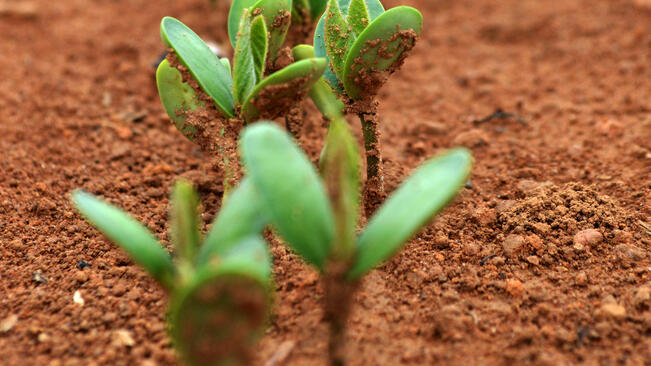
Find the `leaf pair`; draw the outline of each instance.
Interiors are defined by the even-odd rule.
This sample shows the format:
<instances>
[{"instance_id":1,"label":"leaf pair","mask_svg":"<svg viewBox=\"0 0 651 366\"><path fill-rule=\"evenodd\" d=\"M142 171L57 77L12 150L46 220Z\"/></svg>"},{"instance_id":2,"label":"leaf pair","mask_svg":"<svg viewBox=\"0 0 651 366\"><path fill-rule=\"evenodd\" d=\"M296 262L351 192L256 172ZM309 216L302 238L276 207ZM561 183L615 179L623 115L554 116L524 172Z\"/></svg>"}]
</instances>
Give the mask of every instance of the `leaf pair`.
<instances>
[{"instance_id":1,"label":"leaf pair","mask_svg":"<svg viewBox=\"0 0 651 366\"><path fill-rule=\"evenodd\" d=\"M189 364L196 365L248 364L250 349L261 333L270 306L271 276L271 260L261 234L265 223L256 204L257 198L250 181L245 178L221 210L204 240L201 235L198 214L199 199L193 188L186 182L177 182L172 193L170 236L179 258L177 266L173 264L171 257L163 248L149 230L121 210L81 190L72 193L73 203L86 219L124 250L155 279L171 293L169 311L170 331L176 346Z\"/></svg>"},{"instance_id":2,"label":"leaf pair","mask_svg":"<svg viewBox=\"0 0 651 366\"><path fill-rule=\"evenodd\" d=\"M452 199L466 180L472 164L471 154L466 149L453 149L426 162L404 183L393 194L371 219L361 235L356 238L355 231L358 222L359 200L359 161L354 142L343 120L332 121L327 144L322 159L322 171L325 181L321 179L307 158L284 131L269 123L259 123L246 129L241 138L241 152L251 180L259 196L261 208L280 234L295 251L320 270L324 270L327 261L331 259L347 263L350 268L347 275L349 280L356 280L392 255Z\"/></svg>"},{"instance_id":3,"label":"leaf pair","mask_svg":"<svg viewBox=\"0 0 651 366\"><path fill-rule=\"evenodd\" d=\"M219 59L195 33L181 22L171 17L164 17L161 23L161 36L165 44L173 49L179 61L197 82L199 87L213 100L218 111L226 118L239 117L250 123L260 118L276 118L305 94L320 77L325 69L325 60L313 58L294 63L263 79L266 53L271 45L268 36L266 21L262 14L252 17L253 12L243 11L239 28L235 50L233 70L231 75L230 64L226 58ZM166 111L177 127L188 138L193 139L196 132L191 126L186 126L187 112L205 107L195 91L187 82L183 82L182 74L165 60L157 69L157 83L160 96ZM239 110L236 106L241 106L241 115Z\"/></svg>"},{"instance_id":4,"label":"leaf pair","mask_svg":"<svg viewBox=\"0 0 651 366\"><path fill-rule=\"evenodd\" d=\"M414 8L401 6L385 11L379 0L329 0L327 8L317 25L314 42L316 56L328 58L329 66L323 75L335 90L353 99L358 99L366 95L375 94L385 81L386 75L395 71L401 64L408 51L413 47L415 40L422 28L422 15Z\"/></svg>"}]
</instances>

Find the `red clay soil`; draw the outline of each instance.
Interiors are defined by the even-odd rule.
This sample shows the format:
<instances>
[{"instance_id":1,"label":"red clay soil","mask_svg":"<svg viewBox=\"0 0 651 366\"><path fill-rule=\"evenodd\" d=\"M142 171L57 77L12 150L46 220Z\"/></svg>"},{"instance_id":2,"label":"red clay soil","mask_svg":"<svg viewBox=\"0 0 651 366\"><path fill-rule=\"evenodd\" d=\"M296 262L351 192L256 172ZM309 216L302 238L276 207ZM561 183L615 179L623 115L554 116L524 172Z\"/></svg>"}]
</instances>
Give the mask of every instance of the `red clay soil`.
<instances>
[{"instance_id":1,"label":"red clay soil","mask_svg":"<svg viewBox=\"0 0 651 366\"><path fill-rule=\"evenodd\" d=\"M651 5L645 0L576 0L554 1L514 0L405 0L425 14L424 33L414 52L379 94L386 188L390 191L425 158L456 144L472 148L476 161L472 177L453 205L395 258L365 278L356 297L349 327L348 357L351 365L571 365L650 365L651 359ZM203 36L227 45L225 0L215 11L208 0L174 1L0 1L0 171L0 365L177 365L164 326L166 295L146 274L77 215L68 201L70 191L80 186L130 211L166 242L168 191L176 178L185 176L197 185L204 201L205 223L211 222L221 196L221 178L197 148L172 127L157 98L151 64L163 50L158 33L159 20L166 15L178 17ZM325 365L327 327L321 306L323 291L316 274L280 244L274 243L276 303L271 323L259 347L257 365ZM326 130L313 105L306 103L308 114L301 143L315 159ZM78 290L84 305L72 301ZM359 121L350 118L359 137Z\"/></svg>"}]
</instances>

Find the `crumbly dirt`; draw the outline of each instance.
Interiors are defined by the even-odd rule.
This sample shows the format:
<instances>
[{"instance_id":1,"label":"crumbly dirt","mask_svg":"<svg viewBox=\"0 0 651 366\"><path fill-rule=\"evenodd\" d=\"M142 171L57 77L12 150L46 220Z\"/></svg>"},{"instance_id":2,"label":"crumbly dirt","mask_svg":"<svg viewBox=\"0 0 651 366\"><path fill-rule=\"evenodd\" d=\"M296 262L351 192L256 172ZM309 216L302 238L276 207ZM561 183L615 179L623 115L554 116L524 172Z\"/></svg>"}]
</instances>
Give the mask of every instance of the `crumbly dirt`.
<instances>
[{"instance_id":1,"label":"crumbly dirt","mask_svg":"<svg viewBox=\"0 0 651 366\"><path fill-rule=\"evenodd\" d=\"M404 3L422 10L425 22L420 41L402 67L379 92L385 186L389 193L426 157L458 144L471 148L476 162L469 182L451 206L389 262L364 278L354 299L346 336L346 353L351 365L646 365L651 358L651 260L650 255L651 177L651 7L643 0L570 0L559 2L526 0L384 1L387 8ZM178 132L165 115L156 92L152 63L164 49L158 35L158 23L165 14L179 18L201 35L226 45L225 6L215 10L204 0L156 2L138 0L101 2L33 0L29 16L4 12L0 16L0 48L5 56L0 68L0 240L0 365L178 365L165 330L166 294L130 260L75 213L68 200L71 189L81 187L130 211L166 244L168 194L175 179L185 176L197 186L203 199L205 224L211 221L222 197L221 173L212 169L210 158ZM318 276L285 247L272 240L276 297L270 324L257 350L256 366L274 359L277 365L326 365L328 328L323 313L323 288ZM314 106L305 102L307 113L300 142L316 162L326 130ZM499 109L523 118L495 118L476 124ZM349 118L361 145L359 121Z\"/></svg>"}]
</instances>

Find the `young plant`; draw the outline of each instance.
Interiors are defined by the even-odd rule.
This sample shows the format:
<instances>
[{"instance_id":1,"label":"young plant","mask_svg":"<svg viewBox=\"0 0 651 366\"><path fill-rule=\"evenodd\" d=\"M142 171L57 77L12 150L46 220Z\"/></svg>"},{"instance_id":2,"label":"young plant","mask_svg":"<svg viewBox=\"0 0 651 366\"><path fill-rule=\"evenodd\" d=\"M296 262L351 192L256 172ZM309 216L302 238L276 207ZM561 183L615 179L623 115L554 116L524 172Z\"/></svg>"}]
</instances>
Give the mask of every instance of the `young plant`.
<instances>
[{"instance_id":1,"label":"young plant","mask_svg":"<svg viewBox=\"0 0 651 366\"><path fill-rule=\"evenodd\" d=\"M261 118L274 119L285 114L300 102L323 73L326 65L324 59L316 58L301 60L265 77L266 59L273 59L286 31L281 15L270 17L266 15L288 13L292 1L261 0L251 10L243 9L234 43L235 49L232 71L229 60L223 58L219 59L195 33L181 22L171 17L164 17L161 23L161 38L171 51L167 59L160 64L156 74L159 94L166 112L177 128L188 138L207 151L220 156L226 191L237 181L239 169L230 165L238 163L236 140L242 125L256 121ZM299 126L291 125L293 133L298 133ZM279 20L281 24L273 23Z\"/></svg>"},{"instance_id":2,"label":"young plant","mask_svg":"<svg viewBox=\"0 0 651 366\"><path fill-rule=\"evenodd\" d=\"M99 230L116 243L170 293L170 300L168 318L169 332L175 346L188 365L249 365L251 360L251 349L261 334L267 319L271 296L271 260L261 233L265 224L261 218L251 182L245 178L227 200L205 238L199 230L200 222L198 214L199 199L191 185L183 181L177 182L171 195L170 230L169 237L175 248L176 264L148 229L119 209L81 190L73 192L72 201L81 214Z\"/></svg>"},{"instance_id":3,"label":"young plant","mask_svg":"<svg viewBox=\"0 0 651 366\"><path fill-rule=\"evenodd\" d=\"M362 125L366 155L367 179L365 189L365 201L367 212L371 213L384 196L381 152L379 146L379 134L376 95L391 74L398 70L413 47L422 27L422 15L414 8L401 6L385 11L379 0L329 0L327 7L317 26L314 38L315 53L317 57L325 57L328 61L328 67L324 75L330 86L344 98L349 111L358 115Z\"/></svg>"},{"instance_id":4,"label":"young plant","mask_svg":"<svg viewBox=\"0 0 651 366\"><path fill-rule=\"evenodd\" d=\"M360 191L360 161L354 140L343 118L335 118L331 122L325 147L320 160L321 179L308 159L285 132L269 123L259 123L246 129L240 139L242 159L257 193L261 210L288 245L323 274L325 289L325 313L330 325L329 351L332 365L344 365L344 331L353 294L362 276L395 254L402 245L449 203L466 181L472 165L472 158L468 149L456 148L428 160L397 189L369 220L365 228L358 234Z\"/></svg>"},{"instance_id":5,"label":"young plant","mask_svg":"<svg viewBox=\"0 0 651 366\"><path fill-rule=\"evenodd\" d=\"M247 8L252 9L260 9L269 16L267 24L269 26L277 25L275 30L272 34L272 43L275 43L270 49L270 54L275 55L270 60L270 69L274 69L274 63L285 39L288 33L292 40L300 42L304 42L309 35L315 23L323 12L327 4L327 0L233 0L228 17L228 32L232 44L235 45L236 36L239 29L239 23L243 10ZM291 23L293 23L291 32L288 32Z\"/></svg>"}]
</instances>

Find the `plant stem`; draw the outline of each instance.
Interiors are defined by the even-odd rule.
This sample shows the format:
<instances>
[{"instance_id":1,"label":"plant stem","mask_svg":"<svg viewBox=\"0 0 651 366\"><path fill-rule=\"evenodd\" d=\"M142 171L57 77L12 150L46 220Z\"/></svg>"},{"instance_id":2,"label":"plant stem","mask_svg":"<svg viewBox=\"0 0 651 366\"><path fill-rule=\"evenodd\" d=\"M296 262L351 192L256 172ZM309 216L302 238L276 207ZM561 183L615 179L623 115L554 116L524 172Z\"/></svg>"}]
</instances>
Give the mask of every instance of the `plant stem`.
<instances>
[{"instance_id":1,"label":"plant stem","mask_svg":"<svg viewBox=\"0 0 651 366\"><path fill-rule=\"evenodd\" d=\"M385 198L384 185L384 180L382 168L382 158L379 146L379 125L376 112L376 108L372 108L369 112L359 112L358 116L361 122L363 135L366 158L367 176L364 191L364 205L367 216L371 215L383 200Z\"/></svg>"},{"instance_id":2,"label":"plant stem","mask_svg":"<svg viewBox=\"0 0 651 366\"><path fill-rule=\"evenodd\" d=\"M330 366L343 366L346 364L345 359L345 336L346 324L350 313L353 296L358 284L357 282L348 282L345 278L346 270L348 266L341 262L334 263L329 266L325 276L325 318L329 325L328 351L330 360Z\"/></svg>"}]
</instances>

